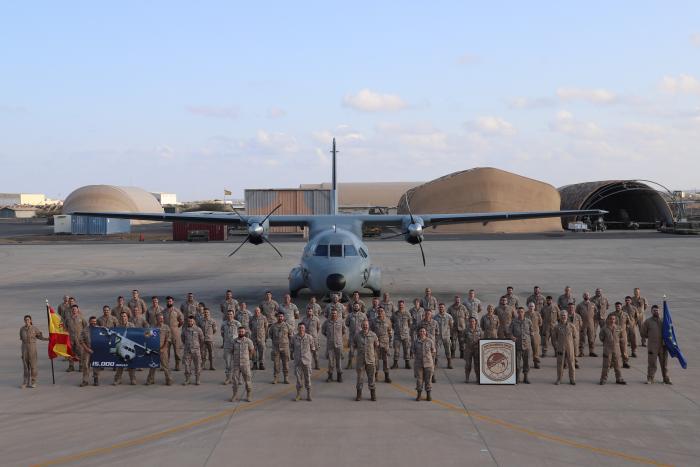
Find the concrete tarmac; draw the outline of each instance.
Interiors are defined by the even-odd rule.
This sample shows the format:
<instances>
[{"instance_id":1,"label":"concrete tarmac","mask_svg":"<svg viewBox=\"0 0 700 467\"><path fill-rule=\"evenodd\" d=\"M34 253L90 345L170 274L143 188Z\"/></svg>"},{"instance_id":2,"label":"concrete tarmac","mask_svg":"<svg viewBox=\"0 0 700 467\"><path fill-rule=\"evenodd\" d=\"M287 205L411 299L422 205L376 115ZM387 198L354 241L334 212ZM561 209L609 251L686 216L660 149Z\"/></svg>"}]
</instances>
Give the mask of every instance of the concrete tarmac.
<instances>
[{"instance_id":1,"label":"concrete tarmac","mask_svg":"<svg viewBox=\"0 0 700 467\"><path fill-rule=\"evenodd\" d=\"M183 387L183 372L173 372L177 385L165 387L159 372L156 386L142 386L147 372L137 372L138 386L111 386L112 371L103 371L100 387L79 388L80 374L65 372L66 363L56 359L56 384L52 386L45 342L39 342L40 371L37 389L20 389L22 374L18 333L24 313L33 314L35 324L46 333L45 297L56 307L64 293L75 295L86 317L137 287L144 297L172 295L181 300L189 291L216 310L227 287L252 308L269 287L278 301L286 290L288 272L298 261L302 242L281 242L282 260L266 246L246 246L233 258L227 258L233 244L47 244L0 245L0 449L3 465L115 465L134 464L178 466L231 464L253 466L283 465L336 466L369 464L387 466L446 465L697 465L700 448L700 374L696 363L700 358L700 322L698 318L700 255L698 238L652 235L641 236L558 238L486 239L425 242L428 268L422 268L418 248L400 242L370 242L374 263L383 267L385 289L396 298L413 299L428 285L441 300L449 303L454 295L475 287L482 302L495 304L507 285L513 285L522 304L535 284L556 298L570 284L578 300L583 291L602 287L612 303L640 287L650 303L660 303L667 293L679 341L690 367L683 371L674 359L669 364L673 385L646 385L646 349L640 348L630 370L622 370L628 386L598 385L602 358L583 357L575 386L553 386L556 372L552 349L539 370L530 370L531 385L496 387L464 383L463 360L456 359L450 371L441 357L432 402L415 402L413 370L392 370L393 384L384 383L381 371L377 385L378 401L355 402L355 371L345 369L343 383L326 383L322 370L314 379L313 402L291 402L295 385L272 384L271 370L254 372L254 402L229 403L231 388L223 385L223 360L218 349L215 371L203 371L203 385ZM309 296L302 296L296 302L302 309Z\"/></svg>"}]
</instances>

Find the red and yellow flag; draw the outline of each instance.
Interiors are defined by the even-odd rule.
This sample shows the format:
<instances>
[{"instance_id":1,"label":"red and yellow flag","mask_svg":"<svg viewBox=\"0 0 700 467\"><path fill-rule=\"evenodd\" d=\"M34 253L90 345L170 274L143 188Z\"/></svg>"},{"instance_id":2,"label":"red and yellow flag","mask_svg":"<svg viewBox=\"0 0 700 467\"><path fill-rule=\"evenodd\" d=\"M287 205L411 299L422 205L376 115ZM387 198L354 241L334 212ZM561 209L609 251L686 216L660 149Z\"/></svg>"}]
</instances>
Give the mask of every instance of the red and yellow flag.
<instances>
[{"instance_id":1,"label":"red and yellow flag","mask_svg":"<svg viewBox=\"0 0 700 467\"><path fill-rule=\"evenodd\" d=\"M75 358L71 346L70 337L60 316L56 313L52 307L49 307L49 335L48 356L51 359L61 356L71 358Z\"/></svg>"}]
</instances>

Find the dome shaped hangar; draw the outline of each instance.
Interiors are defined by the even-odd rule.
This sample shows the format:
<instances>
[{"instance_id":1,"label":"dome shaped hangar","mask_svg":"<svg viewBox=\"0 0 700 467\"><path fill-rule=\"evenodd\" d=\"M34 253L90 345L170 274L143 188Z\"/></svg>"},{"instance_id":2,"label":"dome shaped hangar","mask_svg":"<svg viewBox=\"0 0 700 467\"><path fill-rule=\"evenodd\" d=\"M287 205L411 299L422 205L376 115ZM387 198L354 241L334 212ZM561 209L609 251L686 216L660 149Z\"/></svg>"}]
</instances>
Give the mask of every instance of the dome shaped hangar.
<instances>
[{"instance_id":1,"label":"dome shaped hangar","mask_svg":"<svg viewBox=\"0 0 700 467\"><path fill-rule=\"evenodd\" d=\"M76 212L105 212L164 213L163 208L152 194L140 188L134 187L126 187L107 185L88 185L75 190L64 200L63 211L67 213ZM136 224L139 221L131 221Z\"/></svg>"},{"instance_id":2,"label":"dome shaped hangar","mask_svg":"<svg viewBox=\"0 0 700 467\"><path fill-rule=\"evenodd\" d=\"M606 180L568 185L558 189L561 197L561 209L565 210L574 209L601 209L610 212L604 216L607 228L628 228L631 223L636 223L641 228L655 228L657 223L672 225L674 221L672 211L664 195L643 182L634 180ZM562 218L563 223L581 220L577 218Z\"/></svg>"},{"instance_id":3,"label":"dome shaped hangar","mask_svg":"<svg viewBox=\"0 0 700 467\"><path fill-rule=\"evenodd\" d=\"M398 212L407 215L406 196L409 196L411 211L415 213L445 213L522 211L548 211L560 209L560 195L556 188L546 183L494 168L485 167L466 170L453 173L418 186L406 192L399 201ZM444 233L523 233L556 232L562 231L562 224L558 218L503 221L490 222L485 225L481 223L458 224L437 226L435 230ZM425 230L430 233L433 228Z\"/></svg>"}]
</instances>

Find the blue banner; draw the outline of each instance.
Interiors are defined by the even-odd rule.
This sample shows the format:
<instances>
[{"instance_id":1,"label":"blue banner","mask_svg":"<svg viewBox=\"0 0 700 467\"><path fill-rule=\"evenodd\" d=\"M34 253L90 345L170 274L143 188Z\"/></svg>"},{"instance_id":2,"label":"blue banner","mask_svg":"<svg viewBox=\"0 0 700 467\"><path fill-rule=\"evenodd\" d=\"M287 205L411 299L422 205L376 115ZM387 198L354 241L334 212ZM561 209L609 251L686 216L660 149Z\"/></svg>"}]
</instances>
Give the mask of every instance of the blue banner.
<instances>
[{"instance_id":1,"label":"blue banner","mask_svg":"<svg viewBox=\"0 0 700 467\"><path fill-rule=\"evenodd\" d=\"M667 347L669 354L672 358L677 358L682 368L687 369L687 363L678 345L673 324L672 322L671 313L666 301L664 301L664 306L662 330L663 337L666 348Z\"/></svg>"},{"instance_id":2,"label":"blue banner","mask_svg":"<svg viewBox=\"0 0 700 467\"><path fill-rule=\"evenodd\" d=\"M160 330L156 328L129 328L119 327L113 328L91 327L91 347L93 351L91 366L102 368L160 368Z\"/></svg>"}]
</instances>

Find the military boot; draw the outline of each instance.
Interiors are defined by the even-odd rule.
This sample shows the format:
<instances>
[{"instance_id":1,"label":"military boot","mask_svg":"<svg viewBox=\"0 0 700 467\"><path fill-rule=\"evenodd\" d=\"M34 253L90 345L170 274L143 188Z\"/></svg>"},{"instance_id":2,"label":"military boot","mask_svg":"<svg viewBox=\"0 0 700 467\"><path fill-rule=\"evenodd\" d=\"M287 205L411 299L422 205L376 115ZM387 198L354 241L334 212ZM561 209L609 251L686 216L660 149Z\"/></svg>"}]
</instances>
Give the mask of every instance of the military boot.
<instances>
[{"instance_id":1,"label":"military boot","mask_svg":"<svg viewBox=\"0 0 700 467\"><path fill-rule=\"evenodd\" d=\"M452 369L453 367L451 362L451 358L448 358L447 360L448 364L447 362L447 367L448 369Z\"/></svg>"},{"instance_id":2,"label":"military boot","mask_svg":"<svg viewBox=\"0 0 700 467\"><path fill-rule=\"evenodd\" d=\"M93 380L93 386L99 386L99 379L98 377L94 377Z\"/></svg>"},{"instance_id":3,"label":"military boot","mask_svg":"<svg viewBox=\"0 0 700 467\"><path fill-rule=\"evenodd\" d=\"M225 378L224 382L221 384L226 385L231 384L231 377L227 375Z\"/></svg>"},{"instance_id":4,"label":"military boot","mask_svg":"<svg viewBox=\"0 0 700 467\"><path fill-rule=\"evenodd\" d=\"M342 378L342 372L338 372L337 375L337 382L342 383L343 379Z\"/></svg>"},{"instance_id":5,"label":"military boot","mask_svg":"<svg viewBox=\"0 0 700 467\"><path fill-rule=\"evenodd\" d=\"M524 376L523 383L526 384L530 384L530 382L529 382L527 373L525 373Z\"/></svg>"},{"instance_id":6,"label":"military boot","mask_svg":"<svg viewBox=\"0 0 700 467\"><path fill-rule=\"evenodd\" d=\"M521 382L520 379L520 371L518 370L516 370L516 384L519 384Z\"/></svg>"},{"instance_id":7,"label":"military boot","mask_svg":"<svg viewBox=\"0 0 700 467\"><path fill-rule=\"evenodd\" d=\"M288 376L289 375L285 373L283 377L283 384L289 384Z\"/></svg>"},{"instance_id":8,"label":"military boot","mask_svg":"<svg viewBox=\"0 0 700 467\"><path fill-rule=\"evenodd\" d=\"M306 400L308 401L312 401L311 392L310 388L309 390L308 388L306 392L307 396Z\"/></svg>"},{"instance_id":9,"label":"military boot","mask_svg":"<svg viewBox=\"0 0 700 467\"><path fill-rule=\"evenodd\" d=\"M135 377L131 377L133 378L130 378L130 385L136 385L136 382Z\"/></svg>"},{"instance_id":10,"label":"military boot","mask_svg":"<svg viewBox=\"0 0 700 467\"><path fill-rule=\"evenodd\" d=\"M466 373L465 378L465 383L469 383L469 373Z\"/></svg>"},{"instance_id":11,"label":"military boot","mask_svg":"<svg viewBox=\"0 0 700 467\"><path fill-rule=\"evenodd\" d=\"M370 389L370 396L371 401L376 401L376 390L374 389Z\"/></svg>"},{"instance_id":12,"label":"military boot","mask_svg":"<svg viewBox=\"0 0 700 467\"><path fill-rule=\"evenodd\" d=\"M417 391L417 395L415 400L418 401L422 400L421 399L422 392L419 388Z\"/></svg>"},{"instance_id":13,"label":"military boot","mask_svg":"<svg viewBox=\"0 0 700 467\"><path fill-rule=\"evenodd\" d=\"M171 386L173 384L173 380L171 378L167 378L165 383L167 386Z\"/></svg>"},{"instance_id":14,"label":"military boot","mask_svg":"<svg viewBox=\"0 0 700 467\"><path fill-rule=\"evenodd\" d=\"M275 374L273 377L272 385L273 384L277 384L278 382L278 375Z\"/></svg>"},{"instance_id":15,"label":"military boot","mask_svg":"<svg viewBox=\"0 0 700 467\"><path fill-rule=\"evenodd\" d=\"M332 382L333 380L332 374L329 372L327 375L326 383L327 382Z\"/></svg>"},{"instance_id":16,"label":"military boot","mask_svg":"<svg viewBox=\"0 0 700 467\"><path fill-rule=\"evenodd\" d=\"M237 393L237 388L234 388L232 392L232 395L230 399L230 402L235 402L235 400Z\"/></svg>"},{"instance_id":17,"label":"military boot","mask_svg":"<svg viewBox=\"0 0 700 467\"><path fill-rule=\"evenodd\" d=\"M177 361L176 364L174 371L180 371L180 361Z\"/></svg>"},{"instance_id":18,"label":"military boot","mask_svg":"<svg viewBox=\"0 0 700 467\"><path fill-rule=\"evenodd\" d=\"M392 364L391 369L398 369L398 360L396 359L394 359Z\"/></svg>"},{"instance_id":19,"label":"military boot","mask_svg":"<svg viewBox=\"0 0 700 467\"><path fill-rule=\"evenodd\" d=\"M653 384L654 382L653 378L651 377L647 377L646 385L647 384Z\"/></svg>"},{"instance_id":20,"label":"military boot","mask_svg":"<svg viewBox=\"0 0 700 467\"><path fill-rule=\"evenodd\" d=\"M200 385L200 377L201 376L197 375L195 377L195 385Z\"/></svg>"},{"instance_id":21,"label":"military boot","mask_svg":"<svg viewBox=\"0 0 700 467\"><path fill-rule=\"evenodd\" d=\"M432 401L431 392L432 391L426 391L426 401Z\"/></svg>"},{"instance_id":22,"label":"military boot","mask_svg":"<svg viewBox=\"0 0 700 467\"><path fill-rule=\"evenodd\" d=\"M389 375L389 371L385 372L384 371L385 379L384 381L387 383L391 383L392 381Z\"/></svg>"},{"instance_id":23,"label":"military boot","mask_svg":"<svg viewBox=\"0 0 700 467\"><path fill-rule=\"evenodd\" d=\"M252 365L251 370L258 370L258 366L256 362L253 362Z\"/></svg>"},{"instance_id":24,"label":"military boot","mask_svg":"<svg viewBox=\"0 0 700 467\"><path fill-rule=\"evenodd\" d=\"M349 359L348 357L348 362L345 369L352 369L353 366L352 361L352 357L350 357Z\"/></svg>"},{"instance_id":25,"label":"military boot","mask_svg":"<svg viewBox=\"0 0 700 467\"><path fill-rule=\"evenodd\" d=\"M665 377L663 380L664 384L671 385L672 385L672 383L669 377Z\"/></svg>"},{"instance_id":26,"label":"military boot","mask_svg":"<svg viewBox=\"0 0 700 467\"><path fill-rule=\"evenodd\" d=\"M405 369L411 369L410 360L406 359L405 362Z\"/></svg>"},{"instance_id":27,"label":"military boot","mask_svg":"<svg viewBox=\"0 0 700 467\"><path fill-rule=\"evenodd\" d=\"M247 402L251 402L252 400L252 392L251 390L247 390L246 393L246 397L245 401Z\"/></svg>"},{"instance_id":28,"label":"military boot","mask_svg":"<svg viewBox=\"0 0 700 467\"><path fill-rule=\"evenodd\" d=\"M314 358L314 368L315 370L319 370L320 368L319 364L319 360L318 355L315 355Z\"/></svg>"},{"instance_id":29,"label":"military boot","mask_svg":"<svg viewBox=\"0 0 700 467\"><path fill-rule=\"evenodd\" d=\"M436 383L436 377L434 373L433 373L431 377L431 381L432 383Z\"/></svg>"},{"instance_id":30,"label":"military boot","mask_svg":"<svg viewBox=\"0 0 700 467\"><path fill-rule=\"evenodd\" d=\"M263 362L259 362L258 367L259 370L265 370L265 367Z\"/></svg>"},{"instance_id":31,"label":"military boot","mask_svg":"<svg viewBox=\"0 0 700 467\"><path fill-rule=\"evenodd\" d=\"M357 388L355 401L360 401L362 397L362 390Z\"/></svg>"},{"instance_id":32,"label":"military boot","mask_svg":"<svg viewBox=\"0 0 700 467\"><path fill-rule=\"evenodd\" d=\"M217 369L213 366L213 362L210 361L209 370L212 371L216 370Z\"/></svg>"},{"instance_id":33,"label":"military boot","mask_svg":"<svg viewBox=\"0 0 700 467\"><path fill-rule=\"evenodd\" d=\"M86 381L82 381L79 386L82 387L88 386L90 384Z\"/></svg>"},{"instance_id":34,"label":"military boot","mask_svg":"<svg viewBox=\"0 0 700 467\"><path fill-rule=\"evenodd\" d=\"M464 351L462 350L460 350L460 357L458 358L463 359L464 359Z\"/></svg>"},{"instance_id":35,"label":"military boot","mask_svg":"<svg viewBox=\"0 0 700 467\"><path fill-rule=\"evenodd\" d=\"M294 401L299 401L301 398L301 390L299 387L296 391L296 395Z\"/></svg>"},{"instance_id":36,"label":"military boot","mask_svg":"<svg viewBox=\"0 0 700 467\"><path fill-rule=\"evenodd\" d=\"M616 380L616 384L625 385L627 384L625 380L623 379L618 379L620 380Z\"/></svg>"},{"instance_id":37,"label":"military boot","mask_svg":"<svg viewBox=\"0 0 700 467\"><path fill-rule=\"evenodd\" d=\"M186 376L184 382L183 381L182 385L185 386L190 384L190 377L188 376Z\"/></svg>"}]
</instances>

